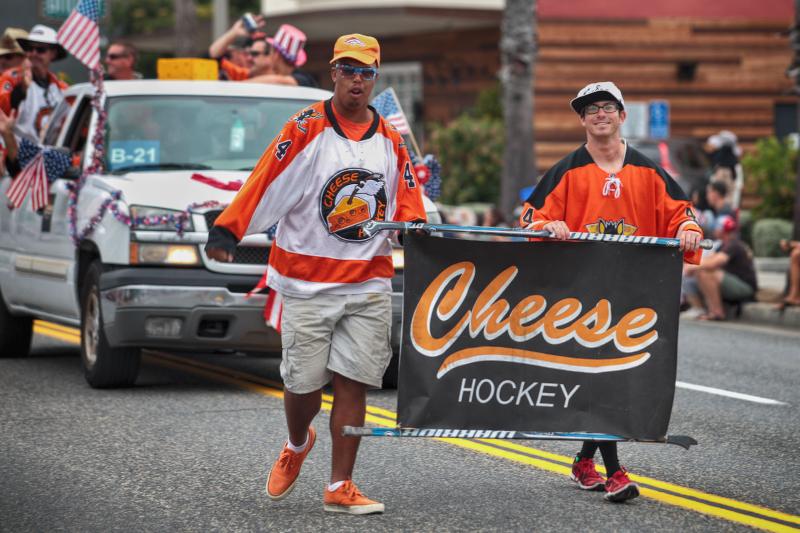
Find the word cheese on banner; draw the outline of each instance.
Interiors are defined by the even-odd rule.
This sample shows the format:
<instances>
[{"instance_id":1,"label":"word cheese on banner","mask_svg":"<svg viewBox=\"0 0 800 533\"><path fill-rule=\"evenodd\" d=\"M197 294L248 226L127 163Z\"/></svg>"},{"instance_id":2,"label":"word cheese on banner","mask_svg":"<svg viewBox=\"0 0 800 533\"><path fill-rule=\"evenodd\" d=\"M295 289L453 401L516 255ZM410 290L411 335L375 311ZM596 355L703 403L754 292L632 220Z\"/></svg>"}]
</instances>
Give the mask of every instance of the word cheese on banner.
<instances>
[{"instance_id":1,"label":"word cheese on banner","mask_svg":"<svg viewBox=\"0 0 800 533\"><path fill-rule=\"evenodd\" d=\"M682 253L673 248L589 242L492 242L407 236L404 293L404 320L397 401L400 427L608 433L636 439L659 439L666 436L673 401L676 373L679 300Z\"/></svg>"}]
</instances>

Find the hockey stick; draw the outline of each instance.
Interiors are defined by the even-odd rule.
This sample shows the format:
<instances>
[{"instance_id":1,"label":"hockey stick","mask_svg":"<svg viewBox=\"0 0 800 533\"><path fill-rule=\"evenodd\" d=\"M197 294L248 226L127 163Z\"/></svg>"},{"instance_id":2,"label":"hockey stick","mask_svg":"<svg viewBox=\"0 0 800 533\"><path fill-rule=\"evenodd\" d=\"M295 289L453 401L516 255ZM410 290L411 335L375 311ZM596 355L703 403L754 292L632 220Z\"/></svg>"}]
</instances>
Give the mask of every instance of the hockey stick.
<instances>
[{"instance_id":1,"label":"hockey stick","mask_svg":"<svg viewBox=\"0 0 800 533\"><path fill-rule=\"evenodd\" d=\"M611 434L576 432L545 432L502 430L449 429L417 428L381 428L344 426L342 433L345 436L409 437L456 438L508 439L551 440L612 442L629 442L678 445L688 450L692 445L696 445L697 441L693 437L679 435L669 436L661 440L651 440L630 438Z\"/></svg>"},{"instance_id":2,"label":"hockey stick","mask_svg":"<svg viewBox=\"0 0 800 533\"><path fill-rule=\"evenodd\" d=\"M463 226L447 224L432 224L413 222L388 222L368 221L361 226L368 235L372 235L380 231L402 231L421 230L429 233L434 232L468 233L468 234L493 235L523 238L554 238L553 234L548 231L540 230L527 230L519 228L506 228L475 226ZM569 239L574 240L609 242L624 244L642 244L669 247L680 247L680 239L659 237L600 234L581 232L571 232ZM712 249L713 241L706 239L701 241L700 247L704 249Z\"/></svg>"}]
</instances>

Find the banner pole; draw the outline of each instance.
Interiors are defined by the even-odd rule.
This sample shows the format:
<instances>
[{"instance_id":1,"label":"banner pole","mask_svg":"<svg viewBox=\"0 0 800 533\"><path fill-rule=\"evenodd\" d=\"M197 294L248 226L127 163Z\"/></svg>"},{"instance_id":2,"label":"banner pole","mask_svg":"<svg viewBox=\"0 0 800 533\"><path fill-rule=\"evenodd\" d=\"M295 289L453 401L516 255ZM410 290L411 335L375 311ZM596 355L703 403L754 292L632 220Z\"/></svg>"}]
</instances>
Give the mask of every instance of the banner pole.
<instances>
[{"instance_id":1,"label":"banner pole","mask_svg":"<svg viewBox=\"0 0 800 533\"><path fill-rule=\"evenodd\" d=\"M656 444L673 444L688 450L693 445L699 444L694 438L682 435L672 435L659 439L637 439L616 435L600 433L576 432L546 432L503 430L452 429L434 428L409 428L363 427L343 426L342 436L365 437L444 438L488 439L517 440L552 440L575 441L616 442L630 442Z\"/></svg>"},{"instance_id":2,"label":"banner pole","mask_svg":"<svg viewBox=\"0 0 800 533\"><path fill-rule=\"evenodd\" d=\"M433 224L413 222L390 222L368 221L361 225L367 235L372 235L380 231L402 231L421 230L429 233L440 232L503 236L521 238L553 239L554 235L548 231L540 230L528 230L520 228L509 228L474 226L463 226L448 224ZM620 244L641 244L676 248L680 246L680 239L648 236L631 236L589 233L585 232L571 232L569 240L605 242ZM713 248L713 240L705 239L700 242L700 248L709 249Z\"/></svg>"}]
</instances>

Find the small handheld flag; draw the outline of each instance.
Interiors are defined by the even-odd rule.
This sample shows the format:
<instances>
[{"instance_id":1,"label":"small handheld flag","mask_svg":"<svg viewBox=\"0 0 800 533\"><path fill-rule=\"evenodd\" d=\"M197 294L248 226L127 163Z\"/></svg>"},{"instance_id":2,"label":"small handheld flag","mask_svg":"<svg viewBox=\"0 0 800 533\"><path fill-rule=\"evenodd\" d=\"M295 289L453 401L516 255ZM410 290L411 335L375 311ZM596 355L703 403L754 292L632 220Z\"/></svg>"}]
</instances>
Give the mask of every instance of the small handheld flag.
<instances>
[{"instance_id":1,"label":"small handheld flag","mask_svg":"<svg viewBox=\"0 0 800 533\"><path fill-rule=\"evenodd\" d=\"M90 69L93 70L100 64L99 37L100 0L80 0L75 8L60 28L57 34L57 39L62 46Z\"/></svg>"},{"instance_id":2,"label":"small handheld flag","mask_svg":"<svg viewBox=\"0 0 800 533\"><path fill-rule=\"evenodd\" d=\"M401 108L398 100L393 88L389 87L376 96L372 101L372 105L378 112L382 116L390 123L403 135L407 135L411 133L411 129L404 113Z\"/></svg>"},{"instance_id":3,"label":"small handheld flag","mask_svg":"<svg viewBox=\"0 0 800 533\"><path fill-rule=\"evenodd\" d=\"M70 162L68 155L56 150L44 149L26 139L20 139L18 158L20 163L24 168L13 181L6 194L13 208L20 208L28 192L32 192L31 205L33 210L37 211L45 207L48 202L49 183L62 176L69 166Z\"/></svg>"}]
</instances>

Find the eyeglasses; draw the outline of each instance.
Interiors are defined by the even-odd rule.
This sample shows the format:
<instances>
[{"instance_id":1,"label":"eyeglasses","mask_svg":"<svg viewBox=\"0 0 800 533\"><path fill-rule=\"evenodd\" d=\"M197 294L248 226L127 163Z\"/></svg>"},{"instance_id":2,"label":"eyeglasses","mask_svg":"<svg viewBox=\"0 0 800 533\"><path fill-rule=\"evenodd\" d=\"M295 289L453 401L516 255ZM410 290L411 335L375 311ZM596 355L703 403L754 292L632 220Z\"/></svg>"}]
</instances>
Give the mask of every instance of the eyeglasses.
<instances>
[{"instance_id":1,"label":"eyeglasses","mask_svg":"<svg viewBox=\"0 0 800 533\"><path fill-rule=\"evenodd\" d=\"M361 76L363 80L370 81L376 78L378 74L378 69L374 67L358 67L346 64L336 63L334 67L336 69L346 78L352 78L357 74Z\"/></svg>"},{"instance_id":2,"label":"eyeglasses","mask_svg":"<svg viewBox=\"0 0 800 533\"><path fill-rule=\"evenodd\" d=\"M27 50L28 51L33 52L39 54L44 54L48 52L51 48L50 46L29 46Z\"/></svg>"},{"instance_id":3,"label":"eyeglasses","mask_svg":"<svg viewBox=\"0 0 800 533\"><path fill-rule=\"evenodd\" d=\"M106 55L106 59L111 60L115 60L127 57L129 56L126 54L118 54L110 53Z\"/></svg>"},{"instance_id":4,"label":"eyeglasses","mask_svg":"<svg viewBox=\"0 0 800 533\"><path fill-rule=\"evenodd\" d=\"M608 103L601 106L594 104L590 104L584 107L584 112L587 114L597 114L601 109L607 113L612 113L618 110L618 105L615 103Z\"/></svg>"}]
</instances>

